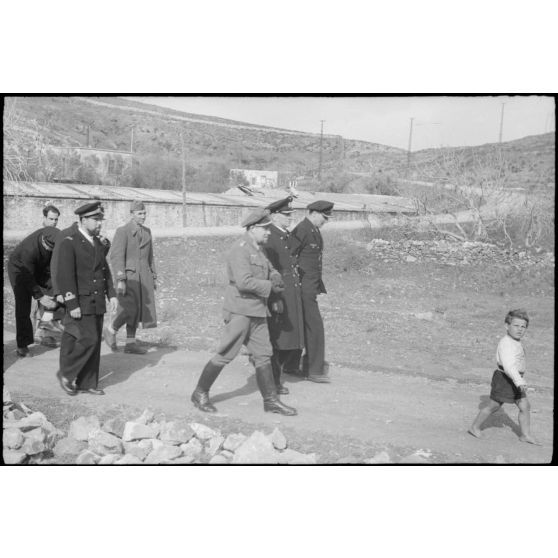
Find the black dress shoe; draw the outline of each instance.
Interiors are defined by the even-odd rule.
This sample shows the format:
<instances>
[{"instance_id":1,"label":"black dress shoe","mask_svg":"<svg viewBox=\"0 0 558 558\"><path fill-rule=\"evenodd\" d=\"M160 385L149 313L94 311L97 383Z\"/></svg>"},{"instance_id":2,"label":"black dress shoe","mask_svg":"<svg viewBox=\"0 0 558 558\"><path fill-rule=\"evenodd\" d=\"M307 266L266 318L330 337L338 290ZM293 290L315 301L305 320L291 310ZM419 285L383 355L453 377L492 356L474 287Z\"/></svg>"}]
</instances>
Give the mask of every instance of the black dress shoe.
<instances>
[{"instance_id":1,"label":"black dress shoe","mask_svg":"<svg viewBox=\"0 0 558 558\"><path fill-rule=\"evenodd\" d=\"M69 380L61 375L60 371L58 371L57 374L62 389L69 395L75 396L78 392L76 387L74 383L69 381Z\"/></svg>"},{"instance_id":2,"label":"black dress shoe","mask_svg":"<svg viewBox=\"0 0 558 558\"><path fill-rule=\"evenodd\" d=\"M143 355L147 353L147 350L141 347L135 343L130 343L125 345L124 349L124 353L132 354Z\"/></svg>"},{"instance_id":3,"label":"black dress shoe","mask_svg":"<svg viewBox=\"0 0 558 558\"><path fill-rule=\"evenodd\" d=\"M78 389L78 392L81 393L86 393L94 395L105 395L105 393L102 389L90 388L88 389Z\"/></svg>"},{"instance_id":4,"label":"black dress shoe","mask_svg":"<svg viewBox=\"0 0 558 558\"><path fill-rule=\"evenodd\" d=\"M17 355L20 357L26 357L31 356L30 353L30 351L28 347L18 347L16 350Z\"/></svg>"}]
</instances>

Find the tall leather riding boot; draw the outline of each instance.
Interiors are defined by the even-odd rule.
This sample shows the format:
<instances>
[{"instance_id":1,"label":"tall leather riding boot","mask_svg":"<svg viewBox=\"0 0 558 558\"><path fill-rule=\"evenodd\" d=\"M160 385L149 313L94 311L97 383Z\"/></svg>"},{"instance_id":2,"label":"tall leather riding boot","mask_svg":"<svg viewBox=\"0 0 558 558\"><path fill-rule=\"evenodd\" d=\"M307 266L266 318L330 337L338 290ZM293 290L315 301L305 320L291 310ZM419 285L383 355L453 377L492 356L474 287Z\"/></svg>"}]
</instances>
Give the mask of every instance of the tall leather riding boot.
<instances>
[{"instance_id":1,"label":"tall leather riding boot","mask_svg":"<svg viewBox=\"0 0 558 558\"><path fill-rule=\"evenodd\" d=\"M216 412L217 410L215 406L210 403L209 398L209 390L217 378L223 368L222 366L217 366L210 360L203 369L194 392L192 393L191 400L197 408L205 412Z\"/></svg>"},{"instance_id":2,"label":"tall leather riding boot","mask_svg":"<svg viewBox=\"0 0 558 558\"><path fill-rule=\"evenodd\" d=\"M272 367L270 362L265 365L256 368L256 380L264 401L264 411L277 413L288 416L297 415L297 410L286 405L281 402L278 397L273 376Z\"/></svg>"},{"instance_id":3,"label":"tall leather riding boot","mask_svg":"<svg viewBox=\"0 0 558 558\"><path fill-rule=\"evenodd\" d=\"M279 353L274 351L273 355L271 358L271 362L274 381L276 388L277 394L282 395L289 394L289 390L281 383L281 369L282 367L280 362Z\"/></svg>"}]
</instances>

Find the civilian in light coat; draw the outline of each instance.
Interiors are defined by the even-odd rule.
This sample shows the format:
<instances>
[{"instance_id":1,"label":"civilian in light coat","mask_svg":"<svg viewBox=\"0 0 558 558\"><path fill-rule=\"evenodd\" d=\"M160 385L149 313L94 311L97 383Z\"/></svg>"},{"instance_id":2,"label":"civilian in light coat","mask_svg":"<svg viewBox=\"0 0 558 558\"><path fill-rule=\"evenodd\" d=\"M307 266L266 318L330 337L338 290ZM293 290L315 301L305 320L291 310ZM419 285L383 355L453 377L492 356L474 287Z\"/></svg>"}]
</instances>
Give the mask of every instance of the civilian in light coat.
<instances>
[{"instance_id":1,"label":"civilian in light coat","mask_svg":"<svg viewBox=\"0 0 558 558\"><path fill-rule=\"evenodd\" d=\"M138 345L135 334L140 323L143 328L152 328L157 326L155 301L156 275L153 253L152 235L150 229L144 226L146 215L146 209L142 202L134 201L131 207L131 220L125 225L118 228L115 234L109 256L114 277L116 281L116 289L118 301L118 309L111 323L104 331L104 337L111 350L117 351L116 333L125 323L127 336L124 352L134 354L145 354L146 350Z\"/></svg>"}]
</instances>

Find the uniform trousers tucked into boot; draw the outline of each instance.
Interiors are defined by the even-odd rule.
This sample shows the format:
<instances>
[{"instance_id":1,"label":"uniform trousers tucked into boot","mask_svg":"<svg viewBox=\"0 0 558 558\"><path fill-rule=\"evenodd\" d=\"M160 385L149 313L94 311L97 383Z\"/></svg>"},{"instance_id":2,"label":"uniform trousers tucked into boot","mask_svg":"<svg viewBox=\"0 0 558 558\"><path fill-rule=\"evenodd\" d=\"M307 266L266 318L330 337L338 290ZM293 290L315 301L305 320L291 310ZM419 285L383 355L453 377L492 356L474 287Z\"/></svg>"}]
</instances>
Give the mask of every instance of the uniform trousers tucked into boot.
<instances>
[{"instance_id":1,"label":"uniform trousers tucked into boot","mask_svg":"<svg viewBox=\"0 0 558 558\"><path fill-rule=\"evenodd\" d=\"M232 313L227 317L225 329L217 352L205 366L191 400L203 411L212 412L216 410L209 402L208 392L221 370L237 356L242 346L245 345L253 358L256 371L256 377L259 389L264 399L264 409L285 414L296 414L295 410L281 403L278 399L271 367L272 348L270 344L266 318L251 317Z\"/></svg>"},{"instance_id":2,"label":"uniform trousers tucked into boot","mask_svg":"<svg viewBox=\"0 0 558 558\"><path fill-rule=\"evenodd\" d=\"M81 390L96 389L98 382L103 320L103 314L97 314L84 315L78 320L72 318L68 313L63 321L64 329L62 336L60 351L60 375L71 383L75 382L76 388Z\"/></svg>"}]
</instances>

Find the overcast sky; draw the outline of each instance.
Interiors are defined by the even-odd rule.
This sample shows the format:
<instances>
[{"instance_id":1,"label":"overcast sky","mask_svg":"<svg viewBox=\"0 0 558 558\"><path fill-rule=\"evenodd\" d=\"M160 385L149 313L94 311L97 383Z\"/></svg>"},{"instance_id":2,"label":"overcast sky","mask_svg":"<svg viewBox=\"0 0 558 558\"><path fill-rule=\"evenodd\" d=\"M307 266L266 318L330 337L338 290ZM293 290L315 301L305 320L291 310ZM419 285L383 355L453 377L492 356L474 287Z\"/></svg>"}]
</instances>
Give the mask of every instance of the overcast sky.
<instances>
[{"instance_id":1,"label":"overcast sky","mask_svg":"<svg viewBox=\"0 0 558 558\"><path fill-rule=\"evenodd\" d=\"M502 107L504 102L503 131L503 141L555 131L554 98L541 96L508 96L468 97L179 97L134 97L135 100L163 106L190 113L221 117L246 122L316 133L320 133L320 121L324 120L324 133L340 135L348 139L358 139L406 149L409 143L410 119L413 118L412 151L430 147L479 145L498 141Z\"/></svg>"}]
</instances>

